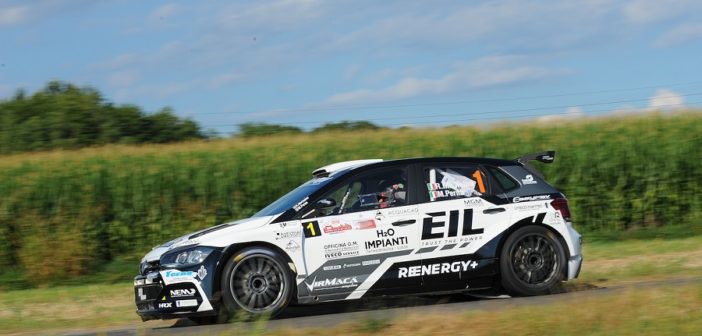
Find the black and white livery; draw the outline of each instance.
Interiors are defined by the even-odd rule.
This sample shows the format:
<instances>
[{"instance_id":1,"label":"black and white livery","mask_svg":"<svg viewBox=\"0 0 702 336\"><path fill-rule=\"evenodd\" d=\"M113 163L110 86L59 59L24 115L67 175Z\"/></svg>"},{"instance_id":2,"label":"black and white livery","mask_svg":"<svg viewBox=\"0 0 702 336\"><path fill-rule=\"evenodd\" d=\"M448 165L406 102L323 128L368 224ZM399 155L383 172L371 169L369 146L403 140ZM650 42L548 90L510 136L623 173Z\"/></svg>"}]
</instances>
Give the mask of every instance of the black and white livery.
<instances>
[{"instance_id":1,"label":"black and white livery","mask_svg":"<svg viewBox=\"0 0 702 336\"><path fill-rule=\"evenodd\" d=\"M237 313L276 315L290 303L305 304L337 300L351 300L374 296L482 291L488 289L505 290L512 295L538 295L551 293L562 281L577 278L582 263L581 238L571 224L567 199L530 165L528 161L553 162L555 153L551 151L511 160L480 158L423 158L396 160L361 160L336 163L314 170L313 178L266 207L250 218L216 226L178 238L155 248L143 258L139 274L134 281L137 312L143 320L188 317L200 322L222 320Z\"/></svg>"}]
</instances>

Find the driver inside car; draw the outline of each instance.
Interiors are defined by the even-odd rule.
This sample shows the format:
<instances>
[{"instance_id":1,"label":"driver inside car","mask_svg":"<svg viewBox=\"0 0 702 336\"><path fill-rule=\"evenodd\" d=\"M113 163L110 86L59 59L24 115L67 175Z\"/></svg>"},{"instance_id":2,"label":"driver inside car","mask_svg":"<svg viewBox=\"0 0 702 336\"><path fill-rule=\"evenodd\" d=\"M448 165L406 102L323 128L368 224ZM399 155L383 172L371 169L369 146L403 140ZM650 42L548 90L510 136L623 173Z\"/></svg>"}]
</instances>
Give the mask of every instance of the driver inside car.
<instances>
[{"instance_id":1,"label":"driver inside car","mask_svg":"<svg viewBox=\"0 0 702 336\"><path fill-rule=\"evenodd\" d=\"M406 184L405 181L399 178L384 181L379 184L379 192L377 193L378 197L379 208L385 208L391 206L404 205L406 201L406 192L405 188Z\"/></svg>"}]
</instances>

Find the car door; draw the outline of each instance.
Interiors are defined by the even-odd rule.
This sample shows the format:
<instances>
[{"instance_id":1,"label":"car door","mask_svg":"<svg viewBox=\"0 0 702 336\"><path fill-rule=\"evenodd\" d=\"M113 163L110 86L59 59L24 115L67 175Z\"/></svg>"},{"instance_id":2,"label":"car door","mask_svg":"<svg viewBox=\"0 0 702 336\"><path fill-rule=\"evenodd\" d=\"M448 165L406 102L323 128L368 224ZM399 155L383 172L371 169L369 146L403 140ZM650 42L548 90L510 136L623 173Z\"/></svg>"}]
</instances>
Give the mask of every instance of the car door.
<instances>
[{"instance_id":1,"label":"car door","mask_svg":"<svg viewBox=\"0 0 702 336\"><path fill-rule=\"evenodd\" d=\"M304 234L302 248L308 274L301 289L309 295L318 297L320 301L346 298L353 292L352 298L361 296L378 282L383 280L384 271L392 262L393 258L410 255L414 248L419 242L419 226L417 222L418 207L412 204L407 166L400 166L379 168L363 172L349 178L335 186L327 193L315 200L313 204L319 204L317 209L301 220ZM419 287L421 280L417 278L406 282L401 285Z\"/></svg>"},{"instance_id":2,"label":"car door","mask_svg":"<svg viewBox=\"0 0 702 336\"><path fill-rule=\"evenodd\" d=\"M419 252L424 264L418 272L422 275L422 285L425 292L464 289L468 287L481 286L480 282L470 281L475 279L487 281L494 272L494 255L483 253L481 248L495 236L509 219L506 209L498 204L493 203L489 181L483 169L477 165L468 163L437 163L422 165L422 177L426 186L423 201L419 206L421 221L421 239ZM489 282L484 285L489 288Z\"/></svg>"}]
</instances>

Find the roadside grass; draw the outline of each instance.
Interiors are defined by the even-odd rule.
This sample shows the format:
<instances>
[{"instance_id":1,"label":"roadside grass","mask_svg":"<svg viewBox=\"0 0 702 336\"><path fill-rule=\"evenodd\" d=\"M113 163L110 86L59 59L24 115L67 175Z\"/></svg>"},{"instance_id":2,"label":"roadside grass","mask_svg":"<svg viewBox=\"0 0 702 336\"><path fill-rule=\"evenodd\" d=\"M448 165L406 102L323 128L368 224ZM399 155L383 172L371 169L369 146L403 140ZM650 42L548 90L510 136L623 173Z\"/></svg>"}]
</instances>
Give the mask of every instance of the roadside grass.
<instances>
[{"instance_id":1,"label":"roadside grass","mask_svg":"<svg viewBox=\"0 0 702 336\"><path fill-rule=\"evenodd\" d=\"M413 334L415 327L418 335L434 332L438 334L459 333L489 334L492 327L497 334L511 332L522 321L526 326L519 333L534 334L545 331L549 334L572 334L578 324L588 328L582 333L599 334L635 334L649 330L690 334L690 330L701 330L702 287L681 286L667 294L655 289L616 295L611 300L622 306L607 306L608 298L589 298L575 305L560 304L528 309L518 308L497 312L459 313L432 317L426 316L388 320L371 319L356 321L354 325L343 326L333 330L338 333L368 334L389 332L393 334ZM152 327L173 325L174 321L151 321L143 324L135 313L132 282L89 284L98 281L113 282L116 278L113 272L128 272L127 261L120 261L106 268L108 274L77 278L68 285L20 290L11 290L0 293L0 333L22 333L79 330L121 326ZM568 285L571 290L589 287L585 285L608 286L620 283L676 277L702 276L702 235L683 239L658 239L584 243L585 262L578 280ZM693 314L699 320L691 324L695 329L686 329L682 324L686 314ZM332 332L327 329L321 330L310 329L305 336ZM279 330L282 334L299 335L295 330ZM688 304L695 303L697 311L690 313ZM665 309L680 312L681 316L673 315ZM624 317L618 325L616 315ZM445 325L451 325L448 329L440 329ZM459 324L463 329L452 329ZM502 326L503 322L514 327ZM578 320L578 313L584 320Z\"/></svg>"},{"instance_id":2,"label":"roadside grass","mask_svg":"<svg viewBox=\"0 0 702 336\"><path fill-rule=\"evenodd\" d=\"M324 335L439 335L693 335L702 333L702 285L687 285L677 287L655 288L644 290L631 290L603 295L572 298L564 302L477 311L446 313L411 314L389 320L378 325L375 318L350 322L333 328L282 328L269 331L267 335L309 336Z\"/></svg>"}]
</instances>

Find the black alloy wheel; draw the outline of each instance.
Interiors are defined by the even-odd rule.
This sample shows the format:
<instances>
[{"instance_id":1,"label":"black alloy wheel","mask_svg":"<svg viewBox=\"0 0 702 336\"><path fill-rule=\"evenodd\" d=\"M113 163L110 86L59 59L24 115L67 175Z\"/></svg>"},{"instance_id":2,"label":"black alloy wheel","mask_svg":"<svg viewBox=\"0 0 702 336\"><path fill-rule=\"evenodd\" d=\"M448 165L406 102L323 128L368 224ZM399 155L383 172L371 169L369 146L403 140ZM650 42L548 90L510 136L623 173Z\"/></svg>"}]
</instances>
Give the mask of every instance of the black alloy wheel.
<instances>
[{"instance_id":1,"label":"black alloy wheel","mask_svg":"<svg viewBox=\"0 0 702 336\"><path fill-rule=\"evenodd\" d=\"M563 278L566 260L563 244L553 232L541 226L527 226L519 229L509 236L502 250L500 263L502 283L510 294L525 296L548 294L554 292Z\"/></svg>"},{"instance_id":2,"label":"black alloy wheel","mask_svg":"<svg viewBox=\"0 0 702 336\"><path fill-rule=\"evenodd\" d=\"M241 310L251 316L266 314L273 316L280 312L290 301L293 291L293 279L286 261L277 252L264 248L249 248L236 253L228 262L222 274L222 288L224 304L231 315Z\"/></svg>"}]
</instances>

